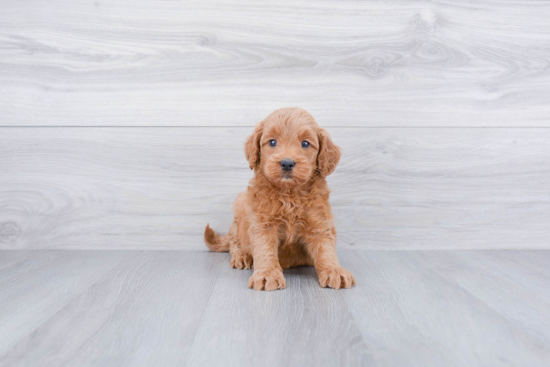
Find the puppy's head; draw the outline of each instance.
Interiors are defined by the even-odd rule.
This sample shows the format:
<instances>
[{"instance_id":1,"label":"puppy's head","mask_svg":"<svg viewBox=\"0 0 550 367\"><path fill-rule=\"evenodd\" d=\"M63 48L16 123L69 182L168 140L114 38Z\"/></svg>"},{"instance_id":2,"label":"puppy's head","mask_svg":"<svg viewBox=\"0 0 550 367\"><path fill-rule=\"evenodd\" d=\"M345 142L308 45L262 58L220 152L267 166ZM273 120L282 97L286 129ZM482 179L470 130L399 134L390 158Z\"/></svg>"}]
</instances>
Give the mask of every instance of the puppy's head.
<instances>
[{"instance_id":1,"label":"puppy's head","mask_svg":"<svg viewBox=\"0 0 550 367\"><path fill-rule=\"evenodd\" d=\"M308 112L301 108L291 107L276 110L256 126L254 132L247 140L245 144L245 153L251 169L261 172L272 184L281 187L298 187L319 176L326 177L334 171L340 159L340 149L334 144L325 130L319 127L315 120Z\"/></svg>"}]
</instances>

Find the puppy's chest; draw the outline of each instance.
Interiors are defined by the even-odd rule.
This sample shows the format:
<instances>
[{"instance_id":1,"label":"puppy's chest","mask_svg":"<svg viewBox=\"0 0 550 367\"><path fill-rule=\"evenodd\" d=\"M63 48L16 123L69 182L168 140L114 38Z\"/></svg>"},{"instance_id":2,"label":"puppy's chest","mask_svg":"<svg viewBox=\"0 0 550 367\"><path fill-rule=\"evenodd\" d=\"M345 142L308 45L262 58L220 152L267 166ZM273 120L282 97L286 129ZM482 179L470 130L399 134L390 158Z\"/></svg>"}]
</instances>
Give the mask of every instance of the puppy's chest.
<instances>
[{"instance_id":1,"label":"puppy's chest","mask_svg":"<svg viewBox=\"0 0 550 367\"><path fill-rule=\"evenodd\" d=\"M308 225L308 218L314 209L315 197L308 193L296 193L296 195L263 195L257 193L253 205L254 210L260 222L267 226L275 226L278 230L280 240L282 245L297 242L302 236Z\"/></svg>"},{"instance_id":2,"label":"puppy's chest","mask_svg":"<svg viewBox=\"0 0 550 367\"><path fill-rule=\"evenodd\" d=\"M310 201L307 200L307 197L295 197L291 199L283 199L278 201L277 205L275 205L271 214L274 219L284 222L296 222L304 220L305 222L309 209L309 205Z\"/></svg>"},{"instance_id":3,"label":"puppy's chest","mask_svg":"<svg viewBox=\"0 0 550 367\"><path fill-rule=\"evenodd\" d=\"M282 245L288 245L296 241L301 237L305 227L307 226L307 219L309 208L307 200L297 200L290 202L282 202L278 210L273 216L275 223L278 227L279 232L279 236Z\"/></svg>"}]
</instances>

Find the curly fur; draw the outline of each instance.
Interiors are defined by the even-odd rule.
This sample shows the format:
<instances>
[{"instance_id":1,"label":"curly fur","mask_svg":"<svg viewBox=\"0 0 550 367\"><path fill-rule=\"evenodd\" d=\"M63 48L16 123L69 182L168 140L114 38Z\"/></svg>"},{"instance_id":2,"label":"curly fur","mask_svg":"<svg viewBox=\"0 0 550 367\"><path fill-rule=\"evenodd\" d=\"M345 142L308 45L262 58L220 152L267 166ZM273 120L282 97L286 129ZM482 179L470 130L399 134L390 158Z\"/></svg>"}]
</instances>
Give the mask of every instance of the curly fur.
<instances>
[{"instance_id":1,"label":"curly fur","mask_svg":"<svg viewBox=\"0 0 550 367\"><path fill-rule=\"evenodd\" d=\"M253 265L254 271L249 281L249 288L268 291L287 287L282 269L296 266L315 265L321 287L348 288L355 284L354 276L340 265L336 253L336 233L329 201L329 191L325 178L333 172L340 160L340 149L334 144L326 131L320 127L309 113L303 109L293 107L276 110L256 126L253 133L245 142L245 155L254 174L246 191L238 195L233 205L234 217L229 233L220 237L207 224L204 236L207 247L212 251L229 251L231 255L231 267L239 269L250 269ZM297 163L290 174L282 170L280 162L284 159L292 159ZM272 138L278 142L274 148L268 143ZM311 144L308 148L303 148L301 143L305 140Z\"/></svg>"}]
</instances>

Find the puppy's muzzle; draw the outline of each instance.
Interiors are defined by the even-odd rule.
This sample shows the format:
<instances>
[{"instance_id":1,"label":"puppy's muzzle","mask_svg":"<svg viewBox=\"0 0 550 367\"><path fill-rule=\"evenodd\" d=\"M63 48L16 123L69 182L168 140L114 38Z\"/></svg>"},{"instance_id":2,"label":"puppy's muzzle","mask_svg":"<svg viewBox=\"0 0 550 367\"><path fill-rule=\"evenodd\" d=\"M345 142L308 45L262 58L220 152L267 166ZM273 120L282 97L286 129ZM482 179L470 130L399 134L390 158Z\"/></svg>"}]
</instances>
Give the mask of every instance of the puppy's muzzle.
<instances>
[{"instance_id":1,"label":"puppy's muzzle","mask_svg":"<svg viewBox=\"0 0 550 367\"><path fill-rule=\"evenodd\" d=\"M290 159L286 158L288 159L283 159L280 163L281 166L284 171L287 172L292 171L296 164L294 160Z\"/></svg>"}]
</instances>

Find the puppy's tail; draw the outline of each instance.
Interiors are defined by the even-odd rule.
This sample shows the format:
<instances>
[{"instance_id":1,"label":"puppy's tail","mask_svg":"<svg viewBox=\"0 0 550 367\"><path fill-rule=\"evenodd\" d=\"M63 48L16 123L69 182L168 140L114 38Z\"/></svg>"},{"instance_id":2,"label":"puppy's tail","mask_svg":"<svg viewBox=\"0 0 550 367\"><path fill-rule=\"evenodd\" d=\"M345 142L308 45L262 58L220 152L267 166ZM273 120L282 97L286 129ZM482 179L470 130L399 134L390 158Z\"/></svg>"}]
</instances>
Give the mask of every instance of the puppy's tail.
<instances>
[{"instance_id":1,"label":"puppy's tail","mask_svg":"<svg viewBox=\"0 0 550 367\"><path fill-rule=\"evenodd\" d=\"M207 224L205 229L204 236L205 243L209 250L213 252L229 252L229 244L232 237L230 233L222 236L218 236L216 232Z\"/></svg>"}]
</instances>

